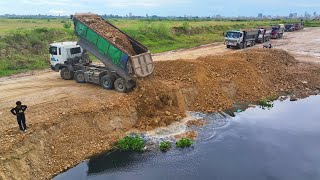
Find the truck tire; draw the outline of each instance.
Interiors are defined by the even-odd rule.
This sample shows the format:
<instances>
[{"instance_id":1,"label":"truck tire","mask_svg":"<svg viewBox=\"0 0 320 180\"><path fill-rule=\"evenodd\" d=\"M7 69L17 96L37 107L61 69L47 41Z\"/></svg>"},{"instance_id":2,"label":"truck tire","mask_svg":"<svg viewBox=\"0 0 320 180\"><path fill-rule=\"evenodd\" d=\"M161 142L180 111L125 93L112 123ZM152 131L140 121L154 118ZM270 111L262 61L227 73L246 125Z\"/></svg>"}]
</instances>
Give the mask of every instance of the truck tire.
<instances>
[{"instance_id":1,"label":"truck tire","mask_svg":"<svg viewBox=\"0 0 320 180\"><path fill-rule=\"evenodd\" d=\"M100 85L105 89L110 90L114 88L114 78L108 75L103 76L100 80Z\"/></svg>"},{"instance_id":2,"label":"truck tire","mask_svg":"<svg viewBox=\"0 0 320 180\"><path fill-rule=\"evenodd\" d=\"M114 83L115 90L119 92L123 93L127 92L127 88L125 80L122 78L118 78Z\"/></svg>"},{"instance_id":3,"label":"truck tire","mask_svg":"<svg viewBox=\"0 0 320 180\"><path fill-rule=\"evenodd\" d=\"M82 71L76 71L74 74L74 80L78 83L85 83L85 79L84 72Z\"/></svg>"},{"instance_id":4,"label":"truck tire","mask_svg":"<svg viewBox=\"0 0 320 180\"><path fill-rule=\"evenodd\" d=\"M230 45L228 45L225 47L230 48Z\"/></svg>"},{"instance_id":5,"label":"truck tire","mask_svg":"<svg viewBox=\"0 0 320 180\"><path fill-rule=\"evenodd\" d=\"M60 75L62 79L67 80L72 80L74 76L74 72L69 70L66 66L65 68L64 68L60 71Z\"/></svg>"},{"instance_id":6,"label":"truck tire","mask_svg":"<svg viewBox=\"0 0 320 180\"><path fill-rule=\"evenodd\" d=\"M244 46L243 43L240 43L238 48L241 49L243 49Z\"/></svg>"}]
</instances>

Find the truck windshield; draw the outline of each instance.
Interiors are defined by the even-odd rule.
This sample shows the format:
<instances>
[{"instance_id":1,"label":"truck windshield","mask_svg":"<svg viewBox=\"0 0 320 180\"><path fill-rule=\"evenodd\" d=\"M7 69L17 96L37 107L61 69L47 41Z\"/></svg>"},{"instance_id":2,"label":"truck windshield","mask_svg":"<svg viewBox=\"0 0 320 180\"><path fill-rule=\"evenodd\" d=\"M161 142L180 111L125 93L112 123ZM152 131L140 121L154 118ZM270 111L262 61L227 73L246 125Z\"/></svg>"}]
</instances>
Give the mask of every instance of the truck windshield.
<instances>
[{"instance_id":1,"label":"truck windshield","mask_svg":"<svg viewBox=\"0 0 320 180\"><path fill-rule=\"evenodd\" d=\"M240 37L240 33L238 32L227 32L226 37L229 38L239 38Z\"/></svg>"},{"instance_id":2,"label":"truck windshield","mask_svg":"<svg viewBox=\"0 0 320 180\"><path fill-rule=\"evenodd\" d=\"M81 48L79 47L75 48L71 48L70 51L73 56L73 54L77 54L81 53Z\"/></svg>"},{"instance_id":3,"label":"truck windshield","mask_svg":"<svg viewBox=\"0 0 320 180\"><path fill-rule=\"evenodd\" d=\"M57 55L57 47L51 46L49 49L49 53L52 55Z\"/></svg>"}]
</instances>

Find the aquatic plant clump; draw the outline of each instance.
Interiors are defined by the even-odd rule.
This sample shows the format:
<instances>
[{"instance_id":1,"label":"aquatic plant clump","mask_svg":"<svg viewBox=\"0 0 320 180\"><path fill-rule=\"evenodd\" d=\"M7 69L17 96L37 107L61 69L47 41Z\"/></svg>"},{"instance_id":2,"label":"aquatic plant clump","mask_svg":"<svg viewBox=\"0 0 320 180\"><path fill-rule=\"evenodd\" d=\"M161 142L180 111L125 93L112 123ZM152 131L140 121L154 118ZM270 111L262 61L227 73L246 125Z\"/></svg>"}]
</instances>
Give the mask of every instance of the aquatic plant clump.
<instances>
[{"instance_id":1,"label":"aquatic plant clump","mask_svg":"<svg viewBox=\"0 0 320 180\"><path fill-rule=\"evenodd\" d=\"M145 143L143 138L139 136L135 135L133 136L126 136L125 138L121 139L117 142L117 148L122 151L142 151L145 146Z\"/></svg>"},{"instance_id":2,"label":"aquatic plant clump","mask_svg":"<svg viewBox=\"0 0 320 180\"><path fill-rule=\"evenodd\" d=\"M161 142L159 146L161 151L165 152L169 151L172 147L171 142L167 141L162 141L164 142Z\"/></svg>"},{"instance_id":3,"label":"aquatic plant clump","mask_svg":"<svg viewBox=\"0 0 320 180\"><path fill-rule=\"evenodd\" d=\"M265 100L260 100L258 104L260 107L264 109L264 108L268 108L268 109L273 107L273 103L269 100L263 99Z\"/></svg>"},{"instance_id":4,"label":"aquatic plant clump","mask_svg":"<svg viewBox=\"0 0 320 180\"><path fill-rule=\"evenodd\" d=\"M184 138L180 139L180 140L176 142L176 146L180 148L184 148L189 147L194 143L189 139L187 138Z\"/></svg>"}]
</instances>

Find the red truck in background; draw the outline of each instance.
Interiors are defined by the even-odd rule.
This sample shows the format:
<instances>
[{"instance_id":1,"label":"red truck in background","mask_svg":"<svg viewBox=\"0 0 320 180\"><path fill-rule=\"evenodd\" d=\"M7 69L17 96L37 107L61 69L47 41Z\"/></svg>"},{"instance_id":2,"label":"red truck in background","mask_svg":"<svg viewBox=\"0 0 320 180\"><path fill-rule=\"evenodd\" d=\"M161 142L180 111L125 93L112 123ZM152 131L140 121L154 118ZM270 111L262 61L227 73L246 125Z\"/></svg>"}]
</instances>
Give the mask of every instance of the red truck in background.
<instances>
[{"instance_id":1,"label":"red truck in background","mask_svg":"<svg viewBox=\"0 0 320 180\"><path fill-rule=\"evenodd\" d=\"M272 29L271 36L272 39L276 39L283 38L285 26L282 24L278 24L280 25L272 25Z\"/></svg>"}]
</instances>

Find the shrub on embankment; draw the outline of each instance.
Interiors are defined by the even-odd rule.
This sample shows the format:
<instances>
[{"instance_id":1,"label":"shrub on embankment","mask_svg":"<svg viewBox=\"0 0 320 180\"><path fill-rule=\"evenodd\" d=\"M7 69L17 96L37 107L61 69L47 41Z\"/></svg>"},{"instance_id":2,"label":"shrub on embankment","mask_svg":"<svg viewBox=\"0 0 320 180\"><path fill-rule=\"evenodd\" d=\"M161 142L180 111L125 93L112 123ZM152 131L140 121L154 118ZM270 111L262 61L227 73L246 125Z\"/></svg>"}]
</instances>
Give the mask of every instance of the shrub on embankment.
<instances>
[{"instance_id":1,"label":"shrub on embankment","mask_svg":"<svg viewBox=\"0 0 320 180\"><path fill-rule=\"evenodd\" d=\"M35 28L37 29L25 30L18 30L10 32L0 36L0 76L4 76L26 71L31 70L41 69L49 67L48 52L48 46L55 41L61 41L72 40L76 39L71 30L56 29L44 28Z\"/></svg>"}]
</instances>

